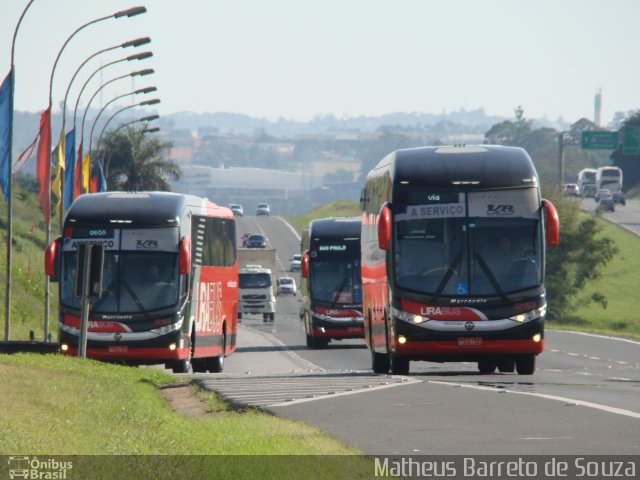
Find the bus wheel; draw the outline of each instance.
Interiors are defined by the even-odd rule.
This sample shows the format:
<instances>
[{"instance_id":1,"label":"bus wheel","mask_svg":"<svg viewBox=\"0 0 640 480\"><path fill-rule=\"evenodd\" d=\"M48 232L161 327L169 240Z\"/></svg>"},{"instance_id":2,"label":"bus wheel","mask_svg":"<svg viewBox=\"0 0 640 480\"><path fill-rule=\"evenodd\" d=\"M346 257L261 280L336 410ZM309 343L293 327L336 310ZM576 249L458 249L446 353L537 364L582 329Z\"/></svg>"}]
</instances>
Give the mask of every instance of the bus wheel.
<instances>
[{"instance_id":1,"label":"bus wheel","mask_svg":"<svg viewBox=\"0 0 640 480\"><path fill-rule=\"evenodd\" d=\"M172 369L173 373L189 373L189 372L191 368L191 358L189 355L189 358L175 361L172 365Z\"/></svg>"},{"instance_id":2,"label":"bus wheel","mask_svg":"<svg viewBox=\"0 0 640 480\"><path fill-rule=\"evenodd\" d=\"M274 321L275 317L275 313L270 313L269 315L269 319L272 323Z\"/></svg>"},{"instance_id":3,"label":"bus wheel","mask_svg":"<svg viewBox=\"0 0 640 480\"><path fill-rule=\"evenodd\" d=\"M491 359L485 359L478 361L478 369L481 375L482 374L490 374L494 373L497 366L495 361Z\"/></svg>"},{"instance_id":4,"label":"bus wheel","mask_svg":"<svg viewBox=\"0 0 640 480\"><path fill-rule=\"evenodd\" d=\"M499 372L504 373L513 373L515 370L515 362L513 359L509 358L503 358L499 360L497 365Z\"/></svg>"},{"instance_id":5,"label":"bus wheel","mask_svg":"<svg viewBox=\"0 0 640 480\"><path fill-rule=\"evenodd\" d=\"M268 322L270 318L270 314L268 313L264 313L263 316L263 320L264 322Z\"/></svg>"},{"instance_id":6,"label":"bus wheel","mask_svg":"<svg viewBox=\"0 0 640 480\"><path fill-rule=\"evenodd\" d=\"M241 320L242 318L242 313L240 312L238 312L237 316L238 320Z\"/></svg>"},{"instance_id":7,"label":"bus wheel","mask_svg":"<svg viewBox=\"0 0 640 480\"><path fill-rule=\"evenodd\" d=\"M389 358L388 354L384 354L376 353L373 349L371 353L372 361L372 370L376 373L385 374L389 372L390 365Z\"/></svg>"},{"instance_id":8,"label":"bus wheel","mask_svg":"<svg viewBox=\"0 0 640 480\"><path fill-rule=\"evenodd\" d=\"M206 359L200 358L198 359L192 359L191 364L192 371L195 373L206 373L207 371Z\"/></svg>"},{"instance_id":9,"label":"bus wheel","mask_svg":"<svg viewBox=\"0 0 640 480\"><path fill-rule=\"evenodd\" d=\"M515 362L517 373L521 375L531 375L535 372L535 367L536 359L534 354L526 354L518 357Z\"/></svg>"},{"instance_id":10,"label":"bus wheel","mask_svg":"<svg viewBox=\"0 0 640 480\"><path fill-rule=\"evenodd\" d=\"M224 366L224 359L225 355L224 355L226 343L226 334L223 333L222 338L222 342L221 349L222 347L221 355L215 357L211 357L207 358L207 365L209 372L214 373L222 373Z\"/></svg>"},{"instance_id":11,"label":"bus wheel","mask_svg":"<svg viewBox=\"0 0 640 480\"><path fill-rule=\"evenodd\" d=\"M389 365L390 373L394 375L408 375L410 368L410 362L407 358L400 357L393 353L389 353Z\"/></svg>"}]
</instances>

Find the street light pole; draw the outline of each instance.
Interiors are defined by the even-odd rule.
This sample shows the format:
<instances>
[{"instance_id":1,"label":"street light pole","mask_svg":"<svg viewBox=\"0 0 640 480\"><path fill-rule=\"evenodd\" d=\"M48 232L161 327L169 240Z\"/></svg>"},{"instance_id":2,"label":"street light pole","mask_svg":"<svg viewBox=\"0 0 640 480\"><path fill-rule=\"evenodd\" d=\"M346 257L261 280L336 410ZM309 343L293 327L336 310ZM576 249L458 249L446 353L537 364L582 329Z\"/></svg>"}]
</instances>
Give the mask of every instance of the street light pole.
<instances>
[{"instance_id":1,"label":"street light pole","mask_svg":"<svg viewBox=\"0 0 640 480\"><path fill-rule=\"evenodd\" d=\"M49 102L48 106L50 114L53 101L53 82L57 65L63 51L74 36L87 27L96 23L113 18L116 19L124 17L132 17L146 12L146 7L134 7L129 9L121 11L86 22L75 30L65 41L58 53L54 62L51 73L49 87ZM49 341L49 299L50 291L49 278L45 273L44 300L44 341ZM51 238L51 220L49 212L47 212L46 231L46 245L49 245ZM46 179L49 185L49 190L48 195L51 199L51 174L50 178ZM51 138L51 128L49 125L49 138Z\"/></svg>"},{"instance_id":2,"label":"street light pole","mask_svg":"<svg viewBox=\"0 0 640 480\"><path fill-rule=\"evenodd\" d=\"M26 13L32 4L34 0L30 0L22 12L14 31L11 48L9 99L9 117L8 128L9 132L7 146L7 207L7 244L6 248L7 252L6 280L4 340L8 342L10 334L10 322L11 278L12 226L12 171L13 117L14 90L15 84L15 44L19 28Z\"/></svg>"}]
</instances>

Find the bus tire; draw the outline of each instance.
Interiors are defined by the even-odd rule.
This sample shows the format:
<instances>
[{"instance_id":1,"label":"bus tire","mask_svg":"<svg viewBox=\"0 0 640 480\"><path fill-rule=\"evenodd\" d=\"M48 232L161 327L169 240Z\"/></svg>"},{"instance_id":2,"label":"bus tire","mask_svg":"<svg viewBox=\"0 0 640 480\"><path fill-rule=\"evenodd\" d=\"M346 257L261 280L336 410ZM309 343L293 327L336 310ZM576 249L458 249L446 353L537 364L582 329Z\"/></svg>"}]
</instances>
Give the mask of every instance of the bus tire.
<instances>
[{"instance_id":1,"label":"bus tire","mask_svg":"<svg viewBox=\"0 0 640 480\"><path fill-rule=\"evenodd\" d=\"M268 322L270 318L270 314L268 313L264 313L263 316L263 320L264 322Z\"/></svg>"},{"instance_id":2,"label":"bus tire","mask_svg":"<svg viewBox=\"0 0 640 480\"><path fill-rule=\"evenodd\" d=\"M536 358L534 354L525 354L518 357L515 362L517 373L520 375L531 375L535 372L535 368Z\"/></svg>"},{"instance_id":3,"label":"bus tire","mask_svg":"<svg viewBox=\"0 0 640 480\"><path fill-rule=\"evenodd\" d=\"M484 375L489 374L493 374L495 371L497 366L496 362L492 359L482 359L477 362L479 372Z\"/></svg>"},{"instance_id":4,"label":"bus tire","mask_svg":"<svg viewBox=\"0 0 640 480\"><path fill-rule=\"evenodd\" d=\"M192 359L191 364L191 368L193 373L206 373L207 371L207 367L206 363L207 359L203 358L199 358L197 359Z\"/></svg>"},{"instance_id":5,"label":"bus tire","mask_svg":"<svg viewBox=\"0 0 640 480\"><path fill-rule=\"evenodd\" d=\"M497 368L498 366L498 371L502 373L513 373L515 370L515 362L516 361L511 358L502 358L498 361Z\"/></svg>"},{"instance_id":6,"label":"bus tire","mask_svg":"<svg viewBox=\"0 0 640 480\"><path fill-rule=\"evenodd\" d=\"M273 322L275 318L275 313L270 313L270 317L269 317L271 322Z\"/></svg>"},{"instance_id":7,"label":"bus tire","mask_svg":"<svg viewBox=\"0 0 640 480\"><path fill-rule=\"evenodd\" d=\"M221 352L220 356L210 357L207 360L207 367L210 373L221 373L224 368L224 363L226 340L226 334L223 333L221 343Z\"/></svg>"},{"instance_id":8,"label":"bus tire","mask_svg":"<svg viewBox=\"0 0 640 480\"><path fill-rule=\"evenodd\" d=\"M383 354L377 353L373 350L371 351L372 369L374 373L387 374L389 371L390 366L389 357L387 354Z\"/></svg>"},{"instance_id":9,"label":"bus tire","mask_svg":"<svg viewBox=\"0 0 640 480\"><path fill-rule=\"evenodd\" d=\"M241 320L242 318L242 313L240 312L238 312L237 316L238 320Z\"/></svg>"},{"instance_id":10,"label":"bus tire","mask_svg":"<svg viewBox=\"0 0 640 480\"><path fill-rule=\"evenodd\" d=\"M410 362L408 359L399 356L394 353L389 353L389 369L391 374L396 375L408 375L410 368Z\"/></svg>"},{"instance_id":11,"label":"bus tire","mask_svg":"<svg viewBox=\"0 0 640 480\"><path fill-rule=\"evenodd\" d=\"M174 361L172 364L172 369L173 373L188 373L191 369L191 359L189 356L189 358L181 360Z\"/></svg>"}]
</instances>

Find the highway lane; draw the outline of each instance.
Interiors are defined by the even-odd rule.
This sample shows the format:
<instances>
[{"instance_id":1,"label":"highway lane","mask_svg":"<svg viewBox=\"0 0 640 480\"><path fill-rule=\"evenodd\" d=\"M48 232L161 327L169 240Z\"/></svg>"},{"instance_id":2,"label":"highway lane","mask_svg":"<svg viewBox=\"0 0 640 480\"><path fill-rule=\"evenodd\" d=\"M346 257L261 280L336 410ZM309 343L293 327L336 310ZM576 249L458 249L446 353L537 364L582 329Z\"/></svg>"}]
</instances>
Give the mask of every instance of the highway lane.
<instances>
[{"instance_id":1,"label":"highway lane","mask_svg":"<svg viewBox=\"0 0 640 480\"><path fill-rule=\"evenodd\" d=\"M327 349L311 350L306 347L297 298L279 296L276 322L264 325L260 317L243 319L237 353L227 359L223 375L198 375L210 389L223 391L226 398L249 404L262 405L279 415L311 423L371 454L640 454L640 342L558 331L547 331L545 352L538 358L538 370L532 377L509 374L479 375L475 364L412 362L410 375L398 382L396 377L371 375L369 353L360 340L332 342ZM298 240L288 226L278 217L246 217L238 222L239 234L248 231L264 233L276 248L284 271L292 254L299 252ZM242 382L238 380L253 375L254 381ZM254 346L242 344L245 339L254 342Z\"/></svg>"},{"instance_id":2,"label":"highway lane","mask_svg":"<svg viewBox=\"0 0 640 480\"><path fill-rule=\"evenodd\" d=\"M625 206L617 204L615 212L603 212L603 218L606 220L618 225L636 235L640 236L640 200L627 200ZM598 205L592 198L580 199L581 210L593 213Z\"/></svg>"}]
</instances>

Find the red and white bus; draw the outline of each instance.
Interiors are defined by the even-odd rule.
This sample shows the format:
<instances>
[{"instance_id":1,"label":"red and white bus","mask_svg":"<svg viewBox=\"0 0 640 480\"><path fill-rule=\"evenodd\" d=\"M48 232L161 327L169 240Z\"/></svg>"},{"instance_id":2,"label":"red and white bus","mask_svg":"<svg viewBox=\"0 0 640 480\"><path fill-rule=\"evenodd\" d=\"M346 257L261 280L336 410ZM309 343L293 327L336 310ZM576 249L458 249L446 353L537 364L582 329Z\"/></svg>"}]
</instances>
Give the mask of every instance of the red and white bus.
<instances>
[{"instance_id":1,"label":"red and white bus","mask_svg":"<svg viewBox=\"0 0 640 480\"><path fill-rule=\"evenodd\" d=\"M238 272L234 215L230 210L195 196L156 192L109 192L80 196L71 206L64 220L63 235L50 244L45 255L45 272L59 282L59 333L62 354L77 355L81 322L81 299L75 295L76 255L78 242L90 242L105 245L102 295L93 301L90 310L87 338L87 357L129 364L164 364L176 373L222 371L225 357L235 351L237 324Z\"/></svg>"},{"instance_id":2,"label":"red and white bus","mask_svg":"<svg viewBox=\"0 0 640 480\"><path fill-rule=\"evenodd\" d=\"M304 324L307 345L311 348L326 347L331 339L363 338L362 295L360 263L360 237L361 225L359 217L332 217L312 221L302 238L301 284L302 306L301 314Z\"/></svg>"},{"instance_id":3,"label":"red and white bus","mask_svg":"<svg viewBox=\"0 0 640 480\"><path fill-rule=\"evenodd\" d=\"M554 205L540 197L538 177L530 157L520 148L482 145L466 147L426 147L394 151L368 173L362 197L362 273L365 340L372 353L372 367L375 372L408 373L410 361L474 361L482 373L503 372L534 373L536 355L543 351L546 304L544 281L545 247L553 247L559 243L559 222Z\"/></svg>"}]
</instances>

